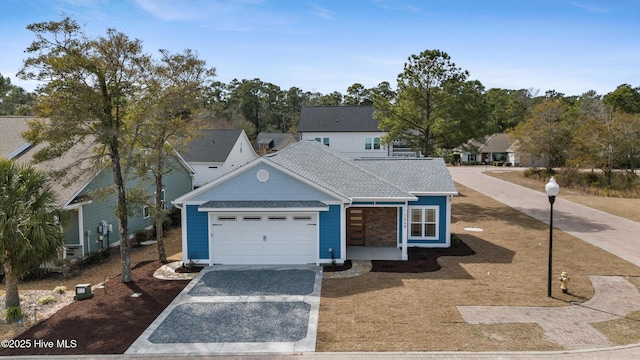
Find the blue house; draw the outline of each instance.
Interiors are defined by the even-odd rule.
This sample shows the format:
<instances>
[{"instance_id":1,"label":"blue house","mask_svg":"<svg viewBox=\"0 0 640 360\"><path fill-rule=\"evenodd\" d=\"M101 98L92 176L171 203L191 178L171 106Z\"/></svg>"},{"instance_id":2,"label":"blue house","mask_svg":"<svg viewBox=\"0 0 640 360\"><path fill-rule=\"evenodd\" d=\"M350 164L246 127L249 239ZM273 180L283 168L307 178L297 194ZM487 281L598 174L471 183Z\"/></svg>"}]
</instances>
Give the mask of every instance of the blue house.
<instances>
[{"instance_id":1,"label":"blue house","mask_svg":"<svg viewBox=\"0 0 640 360\"><path fill-rule=\"evenodd\" d=\"M259 158L175 200L174 204L182 209L183 261L209 265L220 264L316 264L332 262L332 255L339 264L349 259L349 250L358 247L390 247L399 249L402 259L407 260L407 247L450 247L451 199L458 193L442 158L370 158L352 159L331 148L313 140L303 140L275 153Z\"/></svg>"},{"instance_id":2,"label":"blue house","mask_svg":"<svg viewBox=\"0 0 640 360\"><path fill-rule=\"evenodd\" d=\"M66 242L62 257L71 260L81 259L91 253L118 244L120 240L118 228L118 220L115 214L116 202L114 191L109 189L113 184L113 176L110 166L97 167L87 156L93 152L95 145L89 142L76 144L59 158L37 163L32 162L34 154L45 146L44 144L31 144L21 136L28 128L28 121L34 117L0 117L0 156L25 164L30 164L50 174L53 178L52 189L55 193L57 205L68 213L69 219L65 229ZM192 190L192 178L193 170L177 153L176 158L169 161L167 167L173 169L163 177L164 188L162 192L166 209L172 206L170 201ZM129 217L129 236L133 237L137 231L148 229L154 224L152 204L134 207ZM152 198L155 192L155 183L151 180L131 176L126 185L128 189L141 189ZM59 171L63 169L68 170L63 174Z\"/></svg>"}]
</instances>

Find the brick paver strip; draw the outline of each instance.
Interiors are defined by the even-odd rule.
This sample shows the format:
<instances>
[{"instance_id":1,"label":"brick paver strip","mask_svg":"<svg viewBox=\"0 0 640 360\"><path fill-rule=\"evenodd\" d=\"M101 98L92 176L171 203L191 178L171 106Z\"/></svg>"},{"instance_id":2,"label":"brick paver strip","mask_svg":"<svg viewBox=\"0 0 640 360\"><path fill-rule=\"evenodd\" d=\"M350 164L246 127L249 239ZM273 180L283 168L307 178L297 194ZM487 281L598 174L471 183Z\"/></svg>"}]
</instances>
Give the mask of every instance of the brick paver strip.
<instances>
[{"instance_id":1,"label":"brick paver strip","mask_svg":"<svg viewBox=\"0 0 640 360\"><path fill-rule=\"evenodd\" d=\"M612 344L606 337L590 325L590 323L606 321L626 316L627 314L640 309L640 294L635 286L628 282L624 277L614 276L590 276L595 292L593 298L581 304L563 307L534 307L512 306L458 306L459 311L465 321L472 324L527 323L538 323L544 330L547 338L556 342L567 349L585 349L599 347L611 346Z\"/></svg>"}]
</instances>

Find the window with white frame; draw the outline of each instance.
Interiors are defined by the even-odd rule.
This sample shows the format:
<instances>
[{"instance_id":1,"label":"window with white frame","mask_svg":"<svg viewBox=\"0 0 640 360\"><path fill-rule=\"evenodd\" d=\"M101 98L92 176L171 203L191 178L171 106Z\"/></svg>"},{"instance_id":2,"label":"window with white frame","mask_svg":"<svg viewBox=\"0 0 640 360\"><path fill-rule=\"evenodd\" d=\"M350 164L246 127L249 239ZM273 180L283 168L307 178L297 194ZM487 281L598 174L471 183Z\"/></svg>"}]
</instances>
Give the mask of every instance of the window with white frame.
<instances>
[{"instance_id":1,"label":"window with white frame","mask_svg":"<svg viewBox=\"0 0 640 360\"><path fill-rule=\"evenodd\" d=\"M320 142L327 146L330 146L330 138L326 137L323 138L317 137L316 136L315 141Z\"/></svg>"},{"instance_id":2,"label":"window with white frame","mask_svg":"<svg viewBox=\"0 0 640 360\"><path fill-rule=\"evenodd\" d=\"M149 207L145 205L142 210L143 210L143 218L146 219L150 217L150 214Z\"/></svg>"},{"instance_id":3,"label":"window with white frame","mask_svg":"<svg viewBox=\"0 0 640 360\"><path fill-rule=\"evenodd\" d=\"M438 234L438 207L434 206L425 206L421 207L410 207L410 238L431 239L436 239Z\"/></svg>"},{"instance_id":4,"label":"window with white frame","mask_svg":"<svg viewBox=\"0 0 640 360\"><path fill-rule=\"evenodd\" d=\"M366 137L365 140L365 150L379 150L380 148L380 138L378 137L370 138L372 137Z\"/></svg>"}]
</instances>

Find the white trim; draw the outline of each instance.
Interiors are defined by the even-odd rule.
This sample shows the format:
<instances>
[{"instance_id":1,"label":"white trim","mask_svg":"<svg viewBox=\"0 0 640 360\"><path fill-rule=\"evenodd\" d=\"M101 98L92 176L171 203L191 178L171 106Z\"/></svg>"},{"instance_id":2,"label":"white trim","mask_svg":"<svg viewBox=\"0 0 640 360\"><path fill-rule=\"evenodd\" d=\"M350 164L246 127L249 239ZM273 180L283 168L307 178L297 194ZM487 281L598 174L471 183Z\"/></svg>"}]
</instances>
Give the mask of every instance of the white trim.
<instances>
[{"instance_id":1,"label":"white trim","mask_svg":"<svg viewBox=\"0 0 640 360\"><path fill-rule=\"evenodd\" d=\"M393 197L389 198L375 197L363 197L351 198L351 202L396 202L417 201L419 197L411 196L412 197L406 196L402 196L404 197ZM383 205L385 204L380 204ZM394 204L389 204L392 205Z\"/></svg>"},{"instance_id":2,"label":"white trim","mask_svg":"<svg viewBox=\"0 0 640 360\"><path fill-rule=\"evenodd\" d=\"M63 210L75 210L84 206L92 203L92 200L87 200L89 201L85 201L72 204L62 207Z\"/></svg>"},{"instance_id":3,"label":"white trim","mask_svg":"<svg viewBox=\"0 0 640 360\"><path fill-rule=\"evenodd\" d=\"M208 183L203 185L192 191L172 201L174 205L185 203L190 199L205 192L221 183L252 169L261 164L264 164L278 170L307 185L343 202L349 202L349 199L331 190L321 186L313 182L308 179L297 174L268 159L268 156L263 156L253 160L252 161L221 176Z\"/></svg>"},{"instance_id":4,"label":"white trim","mask_svg":"<svg viewBox=\"0 0 640 360\"><path fill-rule=\"evenodd\" d=\"M402 206L402 216L401 220L402 224L401 223L402 229L402 260L408 260L408 228L407 224L408 216L408 204L406 204Z\"/></svg>"},{"instance_id":5,"label":"white trim","mask_svg":"<svg viewBox=\"0 0 640 360\"><path fill-rule=\"evenodd\" d=\"M453 196L448 196L447 198L446 205L447 209L446 210L446 214L445 235L446 238L445 241L447 247L451 246L451 215L452 208L451 210L452 200Z\"/></svg>"},{"instance_id":6,"label":"white trim","mask_svg":"<svg viewBox=\"0 0 640 360\"><path fill-rule=\"evenodd\" d=\"M83 216L84 218L83 211L83 206L79 206L77 209L78 213L78 220L79 236L79 240L82 250L82 257L86 256L85 255L85 248L84 235L84 231Z\"/></svg>"},{"instance_id":7,"label":"white trim","mask_svg":"<svg viewBox=\"0 0 640 360\"><path fill-rule=\"evenodd\" d=\"M187 223L187 207L186 205L181 208L181 221L182 243L182 256L183 264L188 264L189 262L188 254Z\"/></svg>"},{"instance_id":8,"label":"white trim","mask_svg":"<svg viewBox=\"0 0 640 360\"><path fill-rule=\"evenodd\" d=\"M310 212L329 211L329 207L316 207L294 208L295 207L287 208L202 208L198 207L198 212L213 212L220 213L218 212L229 213L252 212Z\"/></svg>"},{"instance_id":9,"label":"white trim","mask_svg":"<svg viewBox=\"0 0 640 360\"><path fill-rule=\"evenodd\" d=\"M458 191L452 192L434 192L416 191L408 191L412 194L416 196L452 196L459 195Z\"/></svg>"},{"instance_id":10,"label":"white trim","mask_svg":"<svg viewBox=\"0 0 640 360\"><path fill-rule=\"evenodd\" d=\"M340 207L340 243L341 249L340 253L341 255L339 260L343 263L346 261L347 251L347 235L346 222L347 224L346 217L346 210L348 206L347 204Z\"/></svg>"},{"instance_id":11,"label":"white trim","mask_svg":"<svg viewBox=\"0 0 640 360\"><path fill-rule=\"evenodd\" d=\"M421 210L421 222L420 220L421 228L421 236L417 236L410 234L411 239L416 240L439 240L440 214L440 207L435 205L419 205L417 206L409 206L409 212L412 212L414 210ZM428 236L424 235L424 224L435 224L435 236ZM435 217L434 222L427 222L425 210L435 210ZM408 216L408 230L411 231L411 225L419 223L412 221L412 216Z\"/></svg>"}]
</instances>

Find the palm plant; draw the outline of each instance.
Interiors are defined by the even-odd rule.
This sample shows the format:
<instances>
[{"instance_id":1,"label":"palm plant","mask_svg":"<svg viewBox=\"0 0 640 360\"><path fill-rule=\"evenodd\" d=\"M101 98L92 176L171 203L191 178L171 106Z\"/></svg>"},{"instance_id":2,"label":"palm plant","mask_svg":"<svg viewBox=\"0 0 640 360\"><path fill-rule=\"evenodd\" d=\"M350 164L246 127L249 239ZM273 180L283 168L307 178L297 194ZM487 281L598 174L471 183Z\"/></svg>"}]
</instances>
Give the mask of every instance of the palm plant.
<instances>
[{"instance_id":1,"label":"palm plant","mask_svg":"<svg viewBox=\"0 0 640 360\"><path fill-rule=\"evenodd\" d=\"M20 306L20 301L18 293L18 280L31 270L52 259L58 254L65 242L65 237L60 220L62 212L56 205L53 192L50 186L49 179L44 172L30 166L20 165L8 159L0 158L0 262L4 269L6 289L5 304L6 309Z\"/></svg>"}]
</instances>

